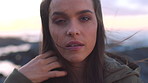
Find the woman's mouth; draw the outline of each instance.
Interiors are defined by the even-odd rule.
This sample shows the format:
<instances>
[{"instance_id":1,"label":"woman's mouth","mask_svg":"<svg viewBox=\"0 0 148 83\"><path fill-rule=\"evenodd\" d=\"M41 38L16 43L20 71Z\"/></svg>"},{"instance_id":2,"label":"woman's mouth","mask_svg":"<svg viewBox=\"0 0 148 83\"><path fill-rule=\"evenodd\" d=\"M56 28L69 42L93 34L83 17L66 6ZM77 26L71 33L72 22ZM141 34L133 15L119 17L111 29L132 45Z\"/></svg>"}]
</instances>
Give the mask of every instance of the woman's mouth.
<instances>
[{"instance_id":1,"label":"woman's mouth","mask_svg":"<svg viewBox=\"0 0 148 83\"><path fill-rule=\"evenodd\" d=\"M71 41L67 43L65 47L66 50L78 51L79 50L85 46L84 44L78 41Z\"/></svg>"}]
</instances>

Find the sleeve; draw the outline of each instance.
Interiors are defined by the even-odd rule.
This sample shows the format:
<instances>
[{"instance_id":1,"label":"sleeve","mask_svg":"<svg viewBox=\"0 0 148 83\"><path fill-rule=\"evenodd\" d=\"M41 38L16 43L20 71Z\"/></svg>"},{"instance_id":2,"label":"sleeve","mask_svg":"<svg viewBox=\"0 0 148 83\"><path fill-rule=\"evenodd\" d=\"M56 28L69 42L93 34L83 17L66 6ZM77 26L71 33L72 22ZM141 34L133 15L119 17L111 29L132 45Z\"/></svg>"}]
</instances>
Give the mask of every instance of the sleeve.
<instances>
[{"instance_id":1,"label":"sleeve","mask_svg":"<svg viewBox=\"0 0 148 83\"><path fill-rule=\"evenodd\" d=\"M4 83L32 83L31 80L30 80L21 73L16 69L14 69L12 73L5 79Z\"/></svg>"},{"instance_id":2,"label":"sleeve","mask_svg":"<svg viewBox=\"0 0 148 83\"><path fill-rule=\"evenodd\" d=\"M129 76L120 80L119 80L113 83L143 83L141 79L135 75L130 75L132 76Z\"/></svg>"}]
</instances>

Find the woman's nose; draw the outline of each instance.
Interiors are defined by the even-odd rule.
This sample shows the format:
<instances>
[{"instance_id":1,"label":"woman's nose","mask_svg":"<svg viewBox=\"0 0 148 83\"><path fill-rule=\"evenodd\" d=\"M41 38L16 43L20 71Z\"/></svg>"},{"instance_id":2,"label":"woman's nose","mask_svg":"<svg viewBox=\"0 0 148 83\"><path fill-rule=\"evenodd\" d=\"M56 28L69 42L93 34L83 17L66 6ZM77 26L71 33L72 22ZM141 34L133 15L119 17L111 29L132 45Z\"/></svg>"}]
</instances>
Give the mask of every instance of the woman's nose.
<instances>
[{"instance_id":1,"label":"woman's nose","mask_svg":"<svg viewBox=\"0 0 148 83\"><path fill-rule=\"evenodd\" d=\"M70 26L67 31L67 35L70 36L74 36L72 37L80 35L80 31L78 27L80 27L76 25L74 26Z\"/></svg>"}]
</instances>

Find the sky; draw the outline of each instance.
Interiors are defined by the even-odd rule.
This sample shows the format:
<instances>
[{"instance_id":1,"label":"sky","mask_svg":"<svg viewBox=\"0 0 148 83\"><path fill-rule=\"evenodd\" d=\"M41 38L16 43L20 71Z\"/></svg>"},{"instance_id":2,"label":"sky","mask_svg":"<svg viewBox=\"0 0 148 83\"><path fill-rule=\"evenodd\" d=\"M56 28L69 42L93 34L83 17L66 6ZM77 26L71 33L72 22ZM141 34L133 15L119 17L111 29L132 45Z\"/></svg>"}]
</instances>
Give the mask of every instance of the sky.
<instances>
[{"instance_id":1,"label":"sky","mask_svg":"<svg viewBox=\"0 0 148 83\"><path fill-rule=\"evenodd\" d=\"M148 29L148 0L103 0L101 1L102 5L104 18L104 22L106 29L115 30L142 30L140 29L148 30L147 27ZM41 27L39 11L40 4L41 0L0 0L0 37L2 33L3 34L12 33L12 34L26 32L30 32L35 31L39 33Z\"/></svg>"},{"instance_id":2,"label":"sky","mask_svg":"<svg viewBox=\"0 0 148 83\"><path fill-rule=\"evenodd\" d=\"M4 35L8 33L11 34L9 33L13 34L25 32L30 32L34 31L39 32L41 26L39 14L39 9L41 0L0 0L0 36L4 34Z\"/></svg>"},{"instance_id":3,"label":"sky","mask_svg":"<svg viewBox=\"0 0 148 83\"><path fill-rule=\"evenodd\" d=\"M105 10L105 13L111 15L119 15L117 16L122 15L145 15L143 14L148 15L148 0L111 0L113 1L107 0L102 0L101 3L102 1L102 5Z\"/></svg>"},{"instance_id":4,"label":"sky","mask_svg":"<svg viewBox=\"0 0 148 83\"><path fill-rule=\"evenodd\" d=\"M113 30L111 29L121 30L119 29L126 30L148 30L147 28L148 28L148 0L111 0L113 1L107 0L102 0L102 4L104 19L105 25L107 28Z\"/></svg>"}]
</instances>

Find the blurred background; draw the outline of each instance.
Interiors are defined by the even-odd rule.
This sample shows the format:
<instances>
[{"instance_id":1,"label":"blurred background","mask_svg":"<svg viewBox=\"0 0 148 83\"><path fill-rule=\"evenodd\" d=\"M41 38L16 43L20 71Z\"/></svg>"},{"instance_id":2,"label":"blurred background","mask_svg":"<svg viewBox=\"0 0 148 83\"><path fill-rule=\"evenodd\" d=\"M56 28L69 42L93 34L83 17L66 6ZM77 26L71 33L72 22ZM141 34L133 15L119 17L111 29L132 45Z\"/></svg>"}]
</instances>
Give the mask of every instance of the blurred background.
<instances>
[{"instance_id":1,"label":"blurred background","mask_svg":"<svg viewBox=\"0 0 148 83\"><path fill-rule=\"evenodd\" d=\"M37 55L39 54L39 48L40 44L39 43L41 39L41 26L39 9L41 0L0 0L0 83L3 83L4 79L11 73L14 68L18 68L26 63ZM103 0L101 1L102 5L102 9L104 18L104 23L106 31L107 38L107 42L106 51L112 52L115 53L120 54L120 56L126 56L136 63L141 67L141 77L144 82L144 83L148 83L148 29L148 0Z\"/></svg>"}]
</instances>

